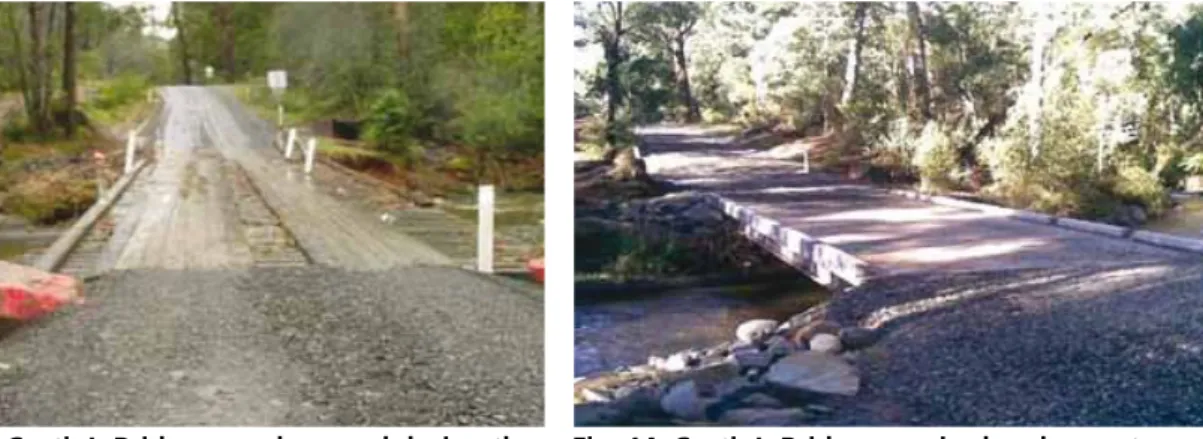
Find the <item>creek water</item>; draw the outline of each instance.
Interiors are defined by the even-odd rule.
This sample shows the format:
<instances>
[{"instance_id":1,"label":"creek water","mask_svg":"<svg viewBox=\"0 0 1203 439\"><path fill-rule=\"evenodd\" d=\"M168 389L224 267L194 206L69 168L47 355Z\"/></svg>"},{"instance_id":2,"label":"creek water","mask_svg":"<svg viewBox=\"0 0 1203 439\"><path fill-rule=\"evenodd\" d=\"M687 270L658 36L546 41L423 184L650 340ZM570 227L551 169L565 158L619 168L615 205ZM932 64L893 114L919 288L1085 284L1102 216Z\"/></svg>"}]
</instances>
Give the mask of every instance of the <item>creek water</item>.
<instances>
[{"instance_id":1,"label":"creek water","mask_svg":"<svg viewBox=\"0 0 1203 439\"><path fill-rule=\"evenodd\" d=\"M1192 197L1179 200L1179 204L1161 217L1145 225L1142 229L1183 236L1203 239L1203 197Z\"/></svg>"},{"instance_id":2,"label":"creek water","mask_svg":"<svg viewBox=\"0 0 1203 439\"><path fill-rule=\"evenodd\" d=\"M689 348L701 348L733 340L736 327L746 320L764 318L782 321L826 300L831 295L826 290L798 274L799 281L760 285L734 285L719 287L691 288L642 294L638 292L628 292L612 300L591 300L585 303L579 298L574 312L575 352L574 372L577 377L625 366L645 363L649 356L666 356Z\"/></svg>"},{"instance_id":3,"label":"creek water","mask_svg":"<svg viewBox=\"0 0 1203 439\"><path fill-rule=\"evenodd\" d=\"M52 244L57 235L41 232L4 231L0 229L0 260L18 263L28 262L40 251Z\"/></svg>"}]
</instances>

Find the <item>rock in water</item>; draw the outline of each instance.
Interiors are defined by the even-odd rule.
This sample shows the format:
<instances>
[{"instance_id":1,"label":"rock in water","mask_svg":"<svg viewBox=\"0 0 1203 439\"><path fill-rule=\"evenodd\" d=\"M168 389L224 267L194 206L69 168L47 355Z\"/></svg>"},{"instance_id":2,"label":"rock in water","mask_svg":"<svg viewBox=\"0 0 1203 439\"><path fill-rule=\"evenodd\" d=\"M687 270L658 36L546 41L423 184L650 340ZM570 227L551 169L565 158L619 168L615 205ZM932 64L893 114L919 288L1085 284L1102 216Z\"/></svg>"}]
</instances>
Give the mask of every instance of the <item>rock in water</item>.
<instances>
[{"instance_id":1,"label":"rock in water","mask_svg":"<svg viewBox=\"0 0 1203 439\"><path fill-rule=\"evenodd\" d=\"M772 334L776 329L778 325L777 321L766 319L756 319L744 322L739 325L736 331L736 338L741 341L750 343L755 342L760 342Z\"/></svg>"},{"instance_id":2,"label":"rock in water","mask_svg":"<svg viewBox=\"0 0 1203 439\"><path fill-rule=\"evenodd\" d=\"M774 360L778 358L783 357L797 350L798 346L784 337L775 335L765 341L765 351L769 353Z\"/></svg>"},{"instance_id":3,"label":"rock in water","mask_svg":"<svg viewBox=\"0 0 1203 439\"><path fill-rule=\"evenodd\" d=\"M851 396L856 394L859 388L859 378L854 368L842 359L827 353L811 351L802 351L783 358L770 367L765 379L769 384L787 389L819 393Z\"/></svg>"},{"instance_id":4,"label":"rock in water","mask_svg":"<svg viewBox=\"0 0 1203 439\"><path fill-rule=\"evenodd\" d=\"M763 369L770 366L774 358L773 353L767 350L762 351L754 347L745 347L731 351L730 356L741 369L746 368L758 368Z\"/></svg>"},{"instance_id":5,"label":"rock in water","mask_svg":"<svg viewBox=\"0 0 1203 439\"><path fill-rule=\"evenodd\" d=\"M796 344L801 345L809 340L816 334L838 334L839 330L841 329L839 325L833 322L824 320L817 320L790 330L788 338Z\"/></svg>"},{"instance_id":6,"label":"rock in water","mask_svg":"<svg viewBox=\"0 0 1203 439\"><path fill-rule=\"evenodd\" d=\"M697 364L697 355L689 350L684 352L679 352L668 357L660 366L661 369L672 372L682 371L694 366Z\"/></svg>"},{"instance_id":7,"label":"rock in water","mask_svg":"<svg viewBox=\"0 0 1203 439\"><path fill-rule=\"evenodd\" d=\"M837 336L825 333L821 333L813 336L809 342L809 346L812 351L836 354L840 352L842 348L840 338Z\"/></svg>"}]
</instances>

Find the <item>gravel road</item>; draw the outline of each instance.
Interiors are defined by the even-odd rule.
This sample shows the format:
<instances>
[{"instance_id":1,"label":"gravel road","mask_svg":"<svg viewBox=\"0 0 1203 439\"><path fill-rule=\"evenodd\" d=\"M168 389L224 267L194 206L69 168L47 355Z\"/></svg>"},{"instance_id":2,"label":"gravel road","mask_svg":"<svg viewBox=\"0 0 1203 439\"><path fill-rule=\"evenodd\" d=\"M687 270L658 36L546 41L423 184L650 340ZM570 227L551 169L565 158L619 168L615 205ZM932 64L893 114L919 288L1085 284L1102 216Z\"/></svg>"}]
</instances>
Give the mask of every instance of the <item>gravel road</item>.
<instances>
[{"instance_id":1,"label":"gravel road","mask_svg":"<svg viewBox=\"0 0 1203 439\"><path fill-rule=\"evenodd\" d=\"M452 268L406 268L371 273L310 266L295 268L255 268L243 270L137 270L113 272L87 285L88 303L0 335L0 425L536 425L542 423L543 305L537 298L478 275Z\"/></svg>"}]
</instances>

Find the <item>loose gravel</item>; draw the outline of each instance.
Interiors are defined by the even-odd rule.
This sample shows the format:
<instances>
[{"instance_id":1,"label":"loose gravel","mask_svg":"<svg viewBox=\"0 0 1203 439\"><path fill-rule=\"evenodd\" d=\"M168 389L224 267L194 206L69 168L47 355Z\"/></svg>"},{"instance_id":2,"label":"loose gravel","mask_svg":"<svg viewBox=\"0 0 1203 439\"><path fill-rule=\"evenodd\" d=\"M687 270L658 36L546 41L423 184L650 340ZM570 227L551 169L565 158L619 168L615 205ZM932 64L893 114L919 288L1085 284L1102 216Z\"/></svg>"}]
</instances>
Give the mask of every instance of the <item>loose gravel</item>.
<instances>
[{"instance_id":1,"label":"loose gravel","mask_svg":"<svg viewBox=\"0 0 1203 439\"><path fill-rule=\"evenodd\" d=\"M900 278L862 292L890 298L897 310L933 296L956 297L954 306L919 311L906 317L896 316L882 327L887 334L879 343L856 356L863 379L862 394L846 399L830 423L845 425L1128 425L1203 425L1203 329L1203 305L1198 294L1203 290L1203 268L1196 261L1179 260L1123 266L1101 264L1046 270L965 274L956 277ZM860 311L874 308L855 299L866 295L848 294L833 302L832 313L845 319L868 316Z\"/></svg>"},{"instance_id":2,"label":"loose gravel","mask_svg":"<svg viewBox=\"0 0 1203 439\"><path fill-rule=\"evenodd\" d=\"M543 423L542 301L475 274L449 268L408 268L370 274L311 265L307 267L211 271L136 270L110 273L87 285L88 303L5 333L0 340L0 425L535 425Z\"/></svg>"}]
</instances>

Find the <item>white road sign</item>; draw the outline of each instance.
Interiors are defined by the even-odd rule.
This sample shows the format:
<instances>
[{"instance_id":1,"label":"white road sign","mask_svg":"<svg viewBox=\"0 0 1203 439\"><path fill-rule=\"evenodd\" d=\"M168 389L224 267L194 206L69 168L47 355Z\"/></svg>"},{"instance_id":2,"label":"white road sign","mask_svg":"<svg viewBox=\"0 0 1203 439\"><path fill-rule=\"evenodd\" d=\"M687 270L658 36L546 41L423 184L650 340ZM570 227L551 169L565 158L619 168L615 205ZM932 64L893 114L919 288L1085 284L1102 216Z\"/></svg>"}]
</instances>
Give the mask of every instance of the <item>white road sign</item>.
<instances>
[{"instance_id":1,"label":"white road sign","mask_svg":"<svg viewBox=\"0 0 1203 439\"><path fill-rule=\"evenodd\" d=\"M269 87L273 89L283 89L287 87L287 78L285 70L274 70L268 72L267 78Z\"/></svg>"}]
</instances>

